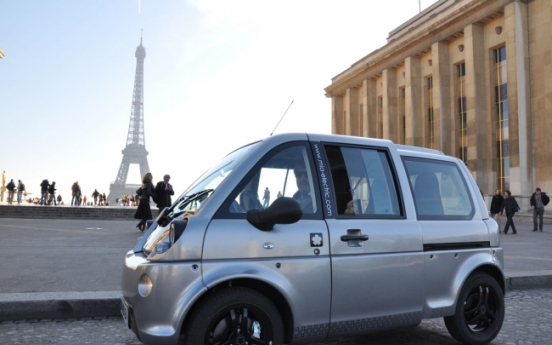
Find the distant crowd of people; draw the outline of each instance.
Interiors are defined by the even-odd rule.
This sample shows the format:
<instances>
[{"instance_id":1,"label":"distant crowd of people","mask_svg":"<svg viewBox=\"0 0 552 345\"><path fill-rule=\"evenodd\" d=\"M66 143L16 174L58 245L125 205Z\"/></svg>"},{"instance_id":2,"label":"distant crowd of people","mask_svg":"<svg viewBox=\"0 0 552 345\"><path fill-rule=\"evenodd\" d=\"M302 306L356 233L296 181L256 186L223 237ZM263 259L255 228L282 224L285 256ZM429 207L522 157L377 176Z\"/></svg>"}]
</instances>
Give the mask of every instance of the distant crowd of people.
<instances>
[{"instance_id":1,"label":"distant crowd of people","mask_svg":"<svg viewBox=\"0 0 552 345\"><path fill-rule=\"evenodd\" d=\"M52 205L50 206L64 205L62 195L57 193L56 181L52 181L51 184L48 179L44 179L40 184L41 191L40 196L27 198L28 195L25 184L20 179L16 184L12 178L6 185L5 170L2 175L2 186L4 186L8 192L7 203L9 204L13 204L15 195L17 195L17 204L21 204L25 201L28 203L38 205ZM72 198L71 201L71 206L109 206L109 202L107 200L106 194L98 192L96 188L92 194L91 193L92 200L87 200L86 194L83 196L79 183L77 181L72 184L71 191Z\"/></svg>"},{"instance_id":2,"label":"distant crowd of people","mask_svg":"<svg viewBox=\"0 0 552 345\"><path fill-rule=\"evenodd\" d=\"M43 180L41 184L41 198L30 198L26 200L29 204L30 203L45 205L57 205L58 203L62 204L63 203L61 195L56 196L56 182L49 183L48 180ZM13 204L13 198L16 192L17 194L17 203L21 204L26 196L27 196L25 184L20 180L18 180L17 186L12 178L9 183L5 186L8 191L8 196L7 200L8 204ZM2 178L4 184L5 175L3 174Z\"/></svg>"},{"instance_id":3,"label":"distant crowd of people","mask_svg":"<svg viewBox=\"0 0 552 345\"><path fill-rule=\"evenodd\" d=\"M109 206L109 202L107 200L106 194L98 192L96 188L91 195L92 199L88 200L86 195L83 196L79 183L77 181L73 183L71 188L72 196L71 206Z\"/></svg>"},{"instance_id":4,"label":"distant crowd of people","mask_svg":"<svg viewBox=\"0 0 552 345\"><path fill-rule=\"evenodd\" d=\"M513 234L517 234L517 230L514 223L513 218L520 208L514 196L512 196L510 191L506 190L503 196L500 189L496 189L491 202L490 211L491 216L496 220L499 225L499 233L507 234L511 226ZM540 188L536 188L535 192L531 195L530 204L533 210L533 232L543 231L543 223L544 207L549 204L550 199ZM507 219L503 231L501 228L499 216L503 214L504 212Z\"/></svg>"},{"instance_id":5,"label":"distant crowd of people","mask_svg":"<svg viewBox=\"0 0 552 345\"><path fill-rule=\"evenodd\" d=\"M7 200L8 204L12 204L14 195L17 193L17 204L21 204L24 196L26 196L26 192L25 185L21 180L18 180L17 186L14 182L12 178L9 183L5 186L8 191L8 196ZM3 182L3 186L5 183L5 171L2 176Z\"/></svg>"},{"instance_id":6,"label":"distant crowd of people","mask_svg":"<svg viewBox=\"0 0 552 345\"><path fill-rule=\"evenodd\" d=\"M138 206L139 202L139 199L133 192L129 195L124 195L120 198L116 198L116 204L120 206L128 206L126 207L134 206Z\"/></svg>"},{"instance_id":7,"label":"distant crowd of people","mask_svg":"<svg viewBox=\"0 0 552 345\"><path fill-rule=\"evenodd\" d=\"M138 207L137 211L140 215L139 219L144 219L143 224L149 219L151 219L151 210L149 207L149 198L150 196L161 210L171 205L171 196L175 194L169 182L170 176L167 174L154 188L151 184L151 173L148 173L143 179L143 184L137 191L116 199L115 205L128 207L133 206ZM30 204L55 206L64 204L63 197L59 194L55 180L50 183L48 179L44 179L40 184L40 196L26 198L28 197L25 184L21 180L17 180L16 184L12 178L6 185L5 170L2 174L2 185L7 191L7 204L14 204L14 197L17 195L16 203L21 204L25 201ZM96 188L90 195L90 200L83 194L79 182L75 181L71 187L71 206L110 206L105 193L101 193ZM147 198L148 202L140 202ZM149 180L149 184L144 182Z\"/></svg>"}]
</instances>

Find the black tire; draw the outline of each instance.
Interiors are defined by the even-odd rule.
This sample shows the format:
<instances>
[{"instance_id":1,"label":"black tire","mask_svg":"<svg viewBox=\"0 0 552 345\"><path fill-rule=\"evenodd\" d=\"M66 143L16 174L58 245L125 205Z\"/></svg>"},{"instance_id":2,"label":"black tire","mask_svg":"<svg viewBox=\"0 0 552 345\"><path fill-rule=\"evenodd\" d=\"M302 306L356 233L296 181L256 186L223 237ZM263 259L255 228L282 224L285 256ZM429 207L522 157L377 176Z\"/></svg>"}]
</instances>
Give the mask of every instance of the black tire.
<instances>
[{"instance_id":1,"label":"black tire","mask_svg":"<svg viewBox=\"0 0 552 345\"><path fill-rule=\"evenodd\" d=\"M282 319L276 307L267 297L252 289L240 287L233 287L219 290L213 293L192 310L184 329L184 345L201 345L244 344L254 345L258 344L269 345L279 345L283 344L284 330Z\"/></svg>"},{"instance_id":2,"label":"black tire","mask_svg":"<svg viewBox=\"0 0 552 345\"><path fill-rule=\"evenodd\" d=\"M476 345L482 345L487 344L493 340L499 332L503 323L505 312L504 295L502 290L494 278L487 274L477 272L468 278L461 291L457 302L455 315L444 318L445 324L451 336L463 344Z\"/></svg>"}]
</instances>

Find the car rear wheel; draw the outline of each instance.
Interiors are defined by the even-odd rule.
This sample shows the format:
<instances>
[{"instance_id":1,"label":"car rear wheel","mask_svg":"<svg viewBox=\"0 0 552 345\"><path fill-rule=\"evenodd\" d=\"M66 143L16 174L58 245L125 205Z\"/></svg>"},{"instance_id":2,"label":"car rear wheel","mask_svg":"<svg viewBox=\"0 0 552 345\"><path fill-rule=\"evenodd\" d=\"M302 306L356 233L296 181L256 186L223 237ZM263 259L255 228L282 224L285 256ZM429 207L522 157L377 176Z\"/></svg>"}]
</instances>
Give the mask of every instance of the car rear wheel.
<instances>
[{"instance_id":1,"label":"car rear wheel","mask_svg":"<svg viewBox=\"0 0 552 345\"><path fill-rule=\"evenodd\" d=\"M482 345L487 344L493 340L499 332L502 326L505 314L504 295L502 290L494 278L487 274L477 272L468 278L460 293L456 308L455 315L444 318L445 324L452 337L465 344L476 345Z\"/></svg>"},{"instance_id":2,"label":"car rear wheel","mask_svg":"<svg viewBox=\"0 0 552 345\"><path fill-rule=\"evenodd\" d=\"M267 297L252 289L239 287L220 289L209 296L196 308L192 311L184 331L184 344L189 345L221 345L225 344L272 345L283 345L284 333L283 322L277 309Z\"/></svg>"}]
</instances>

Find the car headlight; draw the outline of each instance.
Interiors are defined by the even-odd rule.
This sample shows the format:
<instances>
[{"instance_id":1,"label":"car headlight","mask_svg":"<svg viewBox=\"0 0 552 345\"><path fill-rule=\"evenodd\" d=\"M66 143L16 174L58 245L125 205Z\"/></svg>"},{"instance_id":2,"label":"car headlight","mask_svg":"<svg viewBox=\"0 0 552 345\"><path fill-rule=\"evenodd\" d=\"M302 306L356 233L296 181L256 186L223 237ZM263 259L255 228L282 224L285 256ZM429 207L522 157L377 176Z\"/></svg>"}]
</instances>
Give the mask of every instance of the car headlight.
<instances>
[{"instance_id":1,"label":"car headlight","mask_svg":"<svg viewBox=\"0 0 552 345\"><path fill-rule=\"evenodd\" d=\"M143 297L146 297L151 293L153 285L151 280L149 276L147 274L143 274L140 278L138 286L138 290L139 294Z\"/></svg>"}]
</instances>

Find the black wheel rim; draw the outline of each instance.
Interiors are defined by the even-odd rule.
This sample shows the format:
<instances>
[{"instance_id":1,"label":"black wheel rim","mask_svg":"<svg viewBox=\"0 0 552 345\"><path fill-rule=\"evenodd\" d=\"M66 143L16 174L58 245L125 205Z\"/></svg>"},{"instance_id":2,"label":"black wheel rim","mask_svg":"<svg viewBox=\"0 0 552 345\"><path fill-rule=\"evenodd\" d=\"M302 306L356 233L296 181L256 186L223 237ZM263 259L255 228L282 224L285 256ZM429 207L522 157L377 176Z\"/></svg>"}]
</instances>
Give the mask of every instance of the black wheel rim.
<instances>
[{"instance_id":1,"label":"black wheel rim","mask_svg":"<svg viewBox=\"0 0 552 345\"><path fill-rule=\"evenodd\" d=\"M492 286L485 284L481 284L474 287L468 294L464 303L464 318L469 330L475 334L481 334L487 332L499 319L500 313L502 312L498 294Z\"/></svg>"},{"instance_id":2,"label":"black wheel rim","mask_svg":"<svg viewBox=\"0 0 552 345\"><path fill-rule=\"evenodd\" d=\"M273 329L266 314L261 310L254 307L241 305L241 306L232 307L218 313L212 320L209 325L205 337L205 344L220 345L270 345L273 333Z\"/></svg>"}]
</instances>

